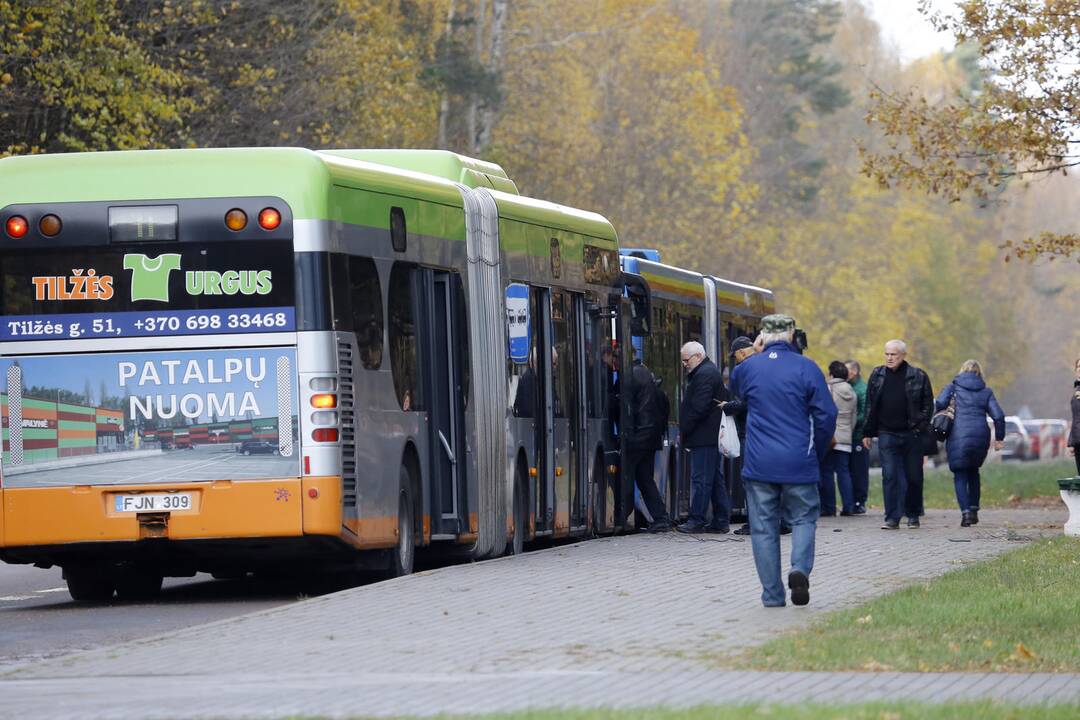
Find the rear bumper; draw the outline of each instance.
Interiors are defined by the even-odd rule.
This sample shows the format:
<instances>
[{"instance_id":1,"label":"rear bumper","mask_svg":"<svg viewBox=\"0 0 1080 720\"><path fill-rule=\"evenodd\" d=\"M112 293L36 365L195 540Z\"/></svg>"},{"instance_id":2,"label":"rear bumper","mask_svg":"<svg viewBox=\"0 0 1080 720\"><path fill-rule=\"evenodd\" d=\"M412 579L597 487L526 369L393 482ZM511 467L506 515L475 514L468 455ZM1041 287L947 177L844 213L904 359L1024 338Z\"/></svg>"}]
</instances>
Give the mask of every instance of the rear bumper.
<instances>
[{"instance_id":1,"label":"rear bumper","mask_svg":"<svg viewBox=\"0 0 1080 720\"><path fill-rule=\"evenodd\" d=\"M0 490L0 549L88 543L120 543L144 540L209 540L279 538L294 538L306 535L341 535L341 479L337 477L279 478L281 479L174 484L58 487L54 488L15 488ZM182 490L194 494L192 510L158 513L152 518L144 514L115 512L114 496L121 493L145 493Z\"/></svg>"}]
</instances>

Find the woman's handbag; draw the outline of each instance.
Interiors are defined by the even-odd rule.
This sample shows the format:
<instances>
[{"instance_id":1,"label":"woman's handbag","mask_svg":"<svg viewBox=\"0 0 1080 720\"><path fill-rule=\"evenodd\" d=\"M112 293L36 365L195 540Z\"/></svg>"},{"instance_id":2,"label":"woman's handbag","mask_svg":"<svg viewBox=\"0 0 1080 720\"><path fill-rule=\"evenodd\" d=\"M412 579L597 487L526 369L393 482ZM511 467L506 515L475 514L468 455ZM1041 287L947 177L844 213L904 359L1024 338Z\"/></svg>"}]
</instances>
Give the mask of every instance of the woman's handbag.
<instances>
[{"instance_id":1,"label":"woman's handbag","mask_svg":"<svg viewBox=\"0 0 1080 720\"><path fill-rule=\"evenodd\" d=\"M934 414L930 422L931 433L940 441L944 441L949 437L955 420L956 400L955 389L949 403L944 409Z\"/></svg>"}]
</instances>

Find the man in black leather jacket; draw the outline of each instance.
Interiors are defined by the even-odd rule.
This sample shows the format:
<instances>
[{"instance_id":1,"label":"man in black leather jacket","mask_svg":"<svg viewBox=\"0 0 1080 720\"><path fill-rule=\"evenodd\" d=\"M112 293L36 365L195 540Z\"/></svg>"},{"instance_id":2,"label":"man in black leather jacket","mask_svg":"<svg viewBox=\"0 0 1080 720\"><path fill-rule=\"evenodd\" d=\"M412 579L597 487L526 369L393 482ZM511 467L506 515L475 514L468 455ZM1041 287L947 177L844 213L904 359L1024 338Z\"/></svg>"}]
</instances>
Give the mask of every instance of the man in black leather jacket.
<instances>
[{"instance_id":1,"label":"man in black leather jacket","mask_svg":"<svg viewBox=\"0 0 1080 720\"><path fill-rule=\"evenodd\" d=\"M934 397L930 381L925 371L906 362L906 344L901 340L891 340L885 344L885 364L874 369L867 382L866 421L863 444L869 450L871 437L878 437L883 473L883 492L885 504L885 522L882 529L897 529L902 514L906 515L908 527L917 528L920 524L919 518L923 511L923 454L933 410Z\"/></svg>"}]
</instances>

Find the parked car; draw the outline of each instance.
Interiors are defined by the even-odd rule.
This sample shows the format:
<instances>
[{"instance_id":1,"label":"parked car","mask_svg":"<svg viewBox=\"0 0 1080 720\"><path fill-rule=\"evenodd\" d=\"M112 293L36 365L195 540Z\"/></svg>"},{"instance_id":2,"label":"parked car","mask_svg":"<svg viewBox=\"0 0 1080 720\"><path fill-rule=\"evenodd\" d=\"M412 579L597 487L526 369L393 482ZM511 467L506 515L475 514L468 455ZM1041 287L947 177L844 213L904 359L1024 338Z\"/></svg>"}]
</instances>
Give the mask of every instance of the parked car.
<instances>
[{"instance_id":1,"label":"parked car","mask_svg":"<svg viewBox=\"0 0 1080 720\"><path fill-rule=\"evenodd\" d=\"M1039 436L1039 444L1040 456L1047 459L1065 456L1069 429L1069 425L1065 420L1057 419L1037 419L1031 422L1037 423L1040 429Z\"/></svg>"},{"instance_id":2,"label":"parked car","mask_svg":"<svg viewBox=\"0 0 1080 720\"><path fill-rule=\"evenodd\" d=\"M237 452L246 456L254 454L279 454L279 444L263 440L250 440L248 441L243 441L237 449Z\"/></svg>"},{"instance_id":3,"label":"parked car","mask_svg":"<svg viewBox=\"0 0 1080 720\"><path fill-rule=\"evenodd\" d=\"M1006 429L1004 444L1001 454L1003 460L1015 459L1022 460L1030 459L1031 455L1030 443L1031 445L1030 435L1022 420L1016 416L1005 417Z\"/></svg>"}]
</instances>

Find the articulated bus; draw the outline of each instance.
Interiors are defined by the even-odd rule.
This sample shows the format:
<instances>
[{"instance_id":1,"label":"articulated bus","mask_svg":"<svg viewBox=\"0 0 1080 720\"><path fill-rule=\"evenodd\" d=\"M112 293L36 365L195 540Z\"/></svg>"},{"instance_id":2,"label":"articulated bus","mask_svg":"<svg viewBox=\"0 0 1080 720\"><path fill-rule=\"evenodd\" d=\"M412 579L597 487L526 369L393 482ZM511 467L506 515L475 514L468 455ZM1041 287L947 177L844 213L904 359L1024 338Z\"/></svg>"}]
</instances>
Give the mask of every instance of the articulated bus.
<instances>
[{"instance_id":1,"label":"articulated bus","mask_svg":"<svg viewBox=\"0 0 1080 720\"><path fill-rule=\"evenodd\" d=\"M626 409L611 388L630 368L629 338L643 338L659 351L649 316L668 307L659 263L622 270L614 227L596 214L521 196L512 180L496 165L440 151L357 150L315 151L291 148L145 151L18 157L0 160L0 407L4 448L0 468L0 560L62 567L71 595L79 602L154 595L165 577L306 569L368 568L399 576L411 571L417 549L479 559L522 550L527 541L621 531L634 525L633 489L621 479L617 430ZM661 336L668 331L670 313L657 318Z\"/></svg>"},{"instance_id":2,"label":"articulated bus","mask_svg":"<svg viewBox=\"0 0 1080 720\"><path fill-rule=\"evenodd\" d=\"M663 450L657 454L655 477L671 518L688 516L690 503L690 474L688 452L678 444L678 413L686 380L685 371L679 360L682 345L690 341L698 341L704 346L707 356L727 373L731 341L740 336L756 337L762 316L775 312L775 297L771 291L663 264L656 250L622 249L621 266L628 277L640 277L648 287L652 319L647 336L630 338L635 352L661 382L661 387L669 395L671 410L670 422ZM737 474L738 467L727 460L725 476L734 514L745 516L745 500ZM647 513L639 502L639 509Z\"/></svg>"}]
</instances>

